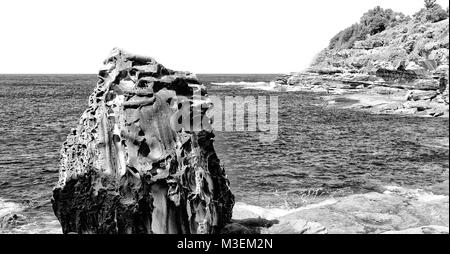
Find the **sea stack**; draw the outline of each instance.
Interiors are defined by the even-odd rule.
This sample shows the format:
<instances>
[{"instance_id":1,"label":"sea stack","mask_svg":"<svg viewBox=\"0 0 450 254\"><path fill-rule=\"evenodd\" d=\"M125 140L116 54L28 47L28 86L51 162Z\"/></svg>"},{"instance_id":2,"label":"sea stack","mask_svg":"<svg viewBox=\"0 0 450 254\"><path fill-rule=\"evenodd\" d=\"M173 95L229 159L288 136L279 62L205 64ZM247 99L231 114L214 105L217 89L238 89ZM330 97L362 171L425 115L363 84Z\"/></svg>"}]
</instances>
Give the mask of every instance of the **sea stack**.
<instances>
[{"instance_id":1,"label":"sea stack","mask_svg":"<svg viewBox=\"0 0 450 254\"><path fill-rule=\"evenodd\" d=\"M204 87L192 73L169 70L151 58L134 55L115 48L105 62L98 76L99 80L94 92L90 95L88 108L82 115L77 126L70 133L61 150L61 160L59 181L53 192L52 204L54 212L62 226L63 233L167 233L200 234L218 233L231 219L234 202L234 197L230 190L227 177L213 146L214 137L207 112L212 107Z\"/></svg>"}]
</instances>

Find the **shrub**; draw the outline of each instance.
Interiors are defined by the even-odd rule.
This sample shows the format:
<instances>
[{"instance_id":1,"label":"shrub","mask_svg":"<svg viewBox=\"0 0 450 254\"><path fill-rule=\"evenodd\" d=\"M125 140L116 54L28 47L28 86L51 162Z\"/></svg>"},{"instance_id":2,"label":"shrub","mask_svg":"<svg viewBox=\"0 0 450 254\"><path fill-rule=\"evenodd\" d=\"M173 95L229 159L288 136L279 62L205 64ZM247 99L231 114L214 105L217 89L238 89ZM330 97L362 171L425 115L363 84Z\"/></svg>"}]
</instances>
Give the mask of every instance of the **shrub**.
<instances>
[{"instance_id":1,"label":"shrub","mask_svg":"<svg viewBox=\"0 0 450 254\"><path fill-rule=\"evenodd\" d=\"M355 42L359 40L365 40L368 35L373 35L381 32L385 30L390 27L393 27L401 23L409 21L409 17L401 13L395 12L390 9L383 9L379 6L375 8L370 10L361 17L360 23L355 24L351 26L340 32L331 39L329 45L329 49L345 49L352 48Z\"/></svg>"},{"instance_id":2,"label":"shrub","mask_svg":"<svg viewBox=\"0 0 450 254\"><path fill-rule=\"evenodd\" d=\"M424 8L420 10L420 11L413 15L416 21L423 22L433 22L433 23L441 21L447 19L449 16L448 12L442 8L439 4L434 4L432 7L428 8Z\"/></svg>"},{"instance_id":3,"label":"shrub","mask_svg":"<svg viewBox=\"0 0 450 254\"><path fill-rule=\"evenodd\" d=\"M434 22L438 22L446 19L450 16L448 16L448 12L443 9L440 5L436 4L434 7L429 10L426 16L426 20L429 21Z\"/></svg>"},{"instance_id":4,"label":"shrub","mask_svg":"<svg viewBox=\"0 0 450 254\"><path fill-rule=\"evenodd\" d=\"M360 23L363 28L363 33L373 35L381 32L390 27L394 26L399 23L402 18L404 19L405 15L401 13L397 13L390 9L384 9L378 6L377 7L369 11L362 16Z\"/></svg>"},{"instance_id":5,"label":"shrub","mask_svg":"<svg viewBox=\"0 0 450 254\"><path fill-rule=\"evenodd\" d=\"M329 48L333 49L337 48L338 49L351 48L356 40L357 40L360 34L360 28L358 24L355 24L351 26L340 32L330 40Z\"/></svg>"}]
</instances>

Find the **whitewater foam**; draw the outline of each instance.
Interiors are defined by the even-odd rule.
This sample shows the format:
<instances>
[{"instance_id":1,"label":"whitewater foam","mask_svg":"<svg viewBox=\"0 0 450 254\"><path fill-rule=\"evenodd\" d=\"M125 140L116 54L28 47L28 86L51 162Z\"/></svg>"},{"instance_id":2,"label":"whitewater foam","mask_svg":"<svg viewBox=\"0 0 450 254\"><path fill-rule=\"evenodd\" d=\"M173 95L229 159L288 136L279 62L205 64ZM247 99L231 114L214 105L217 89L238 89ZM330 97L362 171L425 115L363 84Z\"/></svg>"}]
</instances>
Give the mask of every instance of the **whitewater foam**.
<instances>
[{"instance_id":1,"label":"whitewater foam","mask_svg":"<svg viewBox=\"0 0 450 254\"><path fill-rule=\"evenodd\" d=\"M337 200L331 198L318 203L311 204L298 208L293 209L273 208L264 208L259 206L251 205L239 202L235 204L235 210L240 212L249 213L258 217L264 218L270 220L275 219L294 213L301 211L330 205L337 203ZM235 213L238 214L240 213Z\"/></svg>"},{"instance_id":2,"label":"whitewater foam","mask_svg":"<svg viewBox=\"0 0 450 254\"><path fill-rule=\"evenodd\" d=\"M272 81L270 82L228 82L216 83L212 83L210 84L221 86L237 86L243 88L241 89L258 90L273 92L297 92L301 91L322 92L327 92L327 89L326 89L322 87L310 87L298 86L286 85L278 84Z\"/></svg>"},{"instance_id":3,"label":"whitewater foam","mask_svg":"<svg viewBox=\"0 0 450 254\"><path fill-rule=\"evenodd\" d=\"M0 221L5 216L12 213L16 213L20 212L25 208L21 205L13 202L7 201L5 200L0 198Z\"/></svg>"},{"instance_id":4,"label":"whitewater foam","mask_svg":"<svg viewBox=\"0 0 450 254\"><path fill-rule=\"evenodd\" d=\"M232 82L227 82L211 83L212 85L225 86L263 86L269 84L266 82L243 82L245 81L238 82L234 82L230 81Z\"/></svg>"},{"instance_id":5,"label":"whitewater foam","mask_svg":"<svg viewBox=\"0 0 450 254\"><path fill-rule=\"evenodd\" d=\"M449 198L449 196L443 195L439 195L431 193L421 189L408 189L403 187L393 186L385 186L386 191L384 191L384 194L388 194L401 196L405 197L412 198L421 202L431 202L443 200Z\"/></svg>"}]
</instances>

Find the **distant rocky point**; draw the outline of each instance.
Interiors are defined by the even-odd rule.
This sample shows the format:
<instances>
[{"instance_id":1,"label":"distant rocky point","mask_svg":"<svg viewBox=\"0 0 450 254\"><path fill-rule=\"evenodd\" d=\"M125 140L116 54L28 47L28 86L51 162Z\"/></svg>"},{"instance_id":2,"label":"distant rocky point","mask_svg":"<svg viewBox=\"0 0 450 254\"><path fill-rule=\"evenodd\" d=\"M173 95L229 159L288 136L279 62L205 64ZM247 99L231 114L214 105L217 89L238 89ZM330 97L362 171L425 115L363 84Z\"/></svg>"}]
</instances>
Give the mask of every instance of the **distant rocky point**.
<instances>
[{"instance_id":1,"label":"distant rocky point","mask_svg":"<svg viewBox=\"0 0 450 254\"><path fill-rule=\"evenodd\" d=\"M449 107L449 22L448 15L440 13L440 19L428 15L436 13L434 9L422 10L412 18L377 7L364 15L361 22L343 31L331 40L329 47L320 52L310 67L304 72L296 73L279 77L275 82L281 85L298 86L306 91L327 92L330 96L324 97L332 103L340 96L348 97L349 93L353 99L362 99L352 107L376 113L397 114L406 114L437 117L441 116L448 117ZM439 12L440 7L434 6Z\"/></svg>"}]
</instances>

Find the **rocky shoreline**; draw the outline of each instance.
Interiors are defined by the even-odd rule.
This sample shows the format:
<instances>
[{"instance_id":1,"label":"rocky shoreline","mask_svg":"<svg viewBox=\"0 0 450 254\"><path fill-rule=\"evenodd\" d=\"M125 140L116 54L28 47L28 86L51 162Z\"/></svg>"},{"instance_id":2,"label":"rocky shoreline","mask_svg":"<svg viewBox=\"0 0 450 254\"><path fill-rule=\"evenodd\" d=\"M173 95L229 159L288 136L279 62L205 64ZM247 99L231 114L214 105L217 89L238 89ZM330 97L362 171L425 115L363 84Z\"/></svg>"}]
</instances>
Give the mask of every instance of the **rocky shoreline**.
<instances>
[{"instance_id":1,"label":"rocky shoreline","mask_svg":"<svg viewBox=\"0 0 450 254\"><path fill-rule=\"evenodd\" d=\"M398 187L387 186L379 191L362 194L355 194L343 197L331 197L293 209L265 207L236 202L233 209L233 216L231 222L222 229L221 234L449 234L449 185L447 181L424 189L410 189ZM15 233L21 234L33 232L57 234L63 232L58 228L59 222L53 219L44 221L36 225L25 223L29 219L22 215L23 208L15 207L11 204L8 213L0 214L0 232Z\"/></svg>"},{"instance_id":2,"label":"rocky shoreline","mask_svg":"<svg viewBox=\"0 0 450 254\"><path fill-rule=\"evenodd\" d=\"M449 234L449 206L448 181L435 188L445 187L439 191L422 190L388 186L381 192L373 192L362 194L356 194L345 197L331 198L324 201L295 209L287 210L272 208L264 208L236 202L233 212L233 218L238 224L231 224L226 226L240 233L246 233L257 232L265 234Z\"/></svg>"},{"instance_id":3,"label":"rocky shoreline","mask_svg":"<svg viewBox=\"0 0 450 254\"><path fill-rule=\"evenodd\" d=\"M449 117L449 98L448 77L449 69L448 65L439 68L432 72L421 72L425 74L418 74L419 70L414 70L402 64L394 69L387 69L381 68L373 73L355 73L350 70L327 69L311 70L304 72L282 76L274 81L278 86L285 87L295 87L297 91L305 91L323 93L328 94L322 97L330 107L339 107L356 109L378 114L393 114L410 115L428 117ZM337 103L346 101L349 103Z\"/></svg>"}]
</instances>

